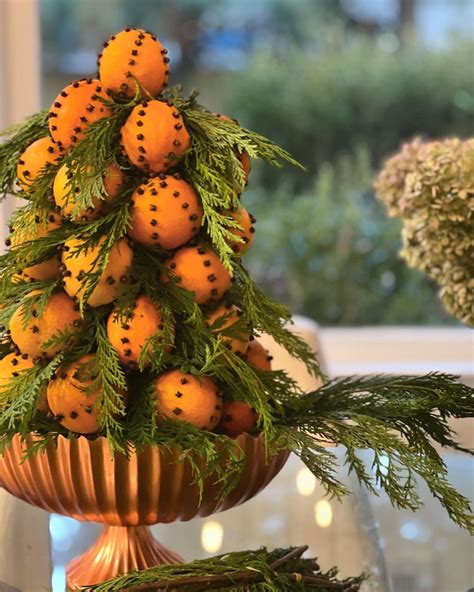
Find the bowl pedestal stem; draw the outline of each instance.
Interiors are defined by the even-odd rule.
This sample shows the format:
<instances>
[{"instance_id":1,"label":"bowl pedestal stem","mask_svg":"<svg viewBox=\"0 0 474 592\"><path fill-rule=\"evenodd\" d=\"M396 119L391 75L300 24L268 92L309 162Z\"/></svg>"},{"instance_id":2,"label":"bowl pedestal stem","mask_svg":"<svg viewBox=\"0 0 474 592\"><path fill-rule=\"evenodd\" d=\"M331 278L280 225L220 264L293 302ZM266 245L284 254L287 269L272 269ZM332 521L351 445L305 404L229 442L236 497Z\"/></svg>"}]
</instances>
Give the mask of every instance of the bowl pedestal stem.
<instances>
[{"instance_id":1,"label":"bowl pedestal stem","mask_svg":"<svg viewBox=\"0 0 474 592\"><path fill-rule=\"evenodd\" d=\"M119 526L106 526L96 543L81 556L73 560L67 567L67 578L68 588L73 590L80 586L96 584L121 574L125 574L135 570L140 570L159 565L178 563L183 563L183 558L161 545L153 536L148 526L123 527Z\"/></svg>"}]
</instances>

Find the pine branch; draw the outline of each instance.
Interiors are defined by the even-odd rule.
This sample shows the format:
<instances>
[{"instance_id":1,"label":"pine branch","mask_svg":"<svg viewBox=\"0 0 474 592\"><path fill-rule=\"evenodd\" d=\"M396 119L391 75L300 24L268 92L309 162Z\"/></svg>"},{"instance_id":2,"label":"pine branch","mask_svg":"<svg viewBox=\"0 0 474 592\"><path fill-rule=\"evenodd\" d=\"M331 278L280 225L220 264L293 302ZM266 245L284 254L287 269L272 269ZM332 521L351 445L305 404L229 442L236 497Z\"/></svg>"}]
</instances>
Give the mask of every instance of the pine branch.
<instances>
[{"instance_id":1,"label":"pine branch","mask_svg":"<svg viewBox=\"0 0 474 592\"><path fill-rule=\"evenodd\" d=\"M315 559L305 559L301 557L308 546L286 549L280 549L270 552L263 548L257 551L246 551L230 553L209 559L183 564L162 566L122 576L95 586L87 586L80 589L86 592L148 592L162 590L182 590L188 592L202 592L210 590L231 590L235 592L281 592L299 590L318 592L340 591L345 592L357 592L363 581L367 579L366 575L341 580L337 580L337 569L333 568L326 573L322 573Z\"/></svg>"},{"instance_id":2,"label":"pine branch","mask_svg":"<svg viewBox=\"0 0 474 592\"><path fill-rule=\"evenodd\" d=\"M453 376L433 373L423 377L397 376L385 376L340 378L301 398L285 401L285 413L278 426L287 428L288 444L320 479L320 451L314 442L321 438L345 447L345 464L372 493L378 494L378 488L383 489L395 506L415 510L421 506L415 479L417 475L425 481L433 496L438 499L453 520L462 527L473 532L473 520L468 500L449 485L446 467L432 443L448 448L471 453L457 443L447 422L449 418L473 417L474 413L474 389L457 382ZM358 454L361 449L373 451L373 460L370 474ZM335 474L329 463L324 470L325 478ZM338 495L338 490L329 485L328 492ZM284 435L279 440L280 445L286 447Z\"/></svg>"}]
</instances>

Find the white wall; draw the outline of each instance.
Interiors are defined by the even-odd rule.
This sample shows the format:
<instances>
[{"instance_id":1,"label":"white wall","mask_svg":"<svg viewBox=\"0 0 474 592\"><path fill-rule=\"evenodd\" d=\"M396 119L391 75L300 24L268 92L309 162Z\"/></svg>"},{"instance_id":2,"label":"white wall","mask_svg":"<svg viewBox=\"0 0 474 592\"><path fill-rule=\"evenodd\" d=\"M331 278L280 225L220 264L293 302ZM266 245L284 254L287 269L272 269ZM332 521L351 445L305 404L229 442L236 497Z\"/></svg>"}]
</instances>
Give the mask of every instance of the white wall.
<instances>
[{"instance_id":1,"label":"white wall","mask_svg":"<svg viewBox=\"0 0 474 592\"><path fill-rule=\"evenodd\" d=\"M36 0L0 0L0 129L20 121L37 110L39 105L39 31L38 6ZM16 589L28 592L39 592L50 588L50 563L48 517L46 513L16 500L4 491L0 489L0 592ZM14 200L8 200L1 204L0 217L1 221L0 232L1 246L5 237L5 224L14 205Z\"/></svg>"}]
</instances>

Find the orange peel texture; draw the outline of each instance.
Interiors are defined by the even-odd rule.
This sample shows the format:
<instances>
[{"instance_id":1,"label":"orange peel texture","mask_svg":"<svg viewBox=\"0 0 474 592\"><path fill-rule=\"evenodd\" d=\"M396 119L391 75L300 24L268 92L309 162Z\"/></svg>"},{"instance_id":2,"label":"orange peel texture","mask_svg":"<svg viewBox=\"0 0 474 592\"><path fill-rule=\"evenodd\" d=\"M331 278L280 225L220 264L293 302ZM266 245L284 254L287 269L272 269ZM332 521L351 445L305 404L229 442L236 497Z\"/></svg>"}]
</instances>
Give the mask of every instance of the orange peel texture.
<instances>
[{"instance_id":1,"label":"orange peel texture","mask_svg":"<svg viewBox=\"0 0 474 592\"><path fill-rule=\"evenodd\" d=\"M191 141L189 134L186 130L182 116L176 108L158 100L145 101L133 109L121 130L121 141L124 152L132 164L149 173L160 173L175 165L182 154L189 148Z\"/></svg>"},{"instance_id":2,"label":"orange peel texture","mask_svg":"<svg viewBox=\"0 0 474 592\"><path fill-rule=\"evenodd\" d=\"M60 158L64 151L63 147L55 142L50 136L39 139L35 141L26 148L19 158L17 166L17 179L22 189L27 192L30 188L32 183L48 164L54 164Z\"/></svg>"},{"instance_id":3,"label":"orange peel texture","mask_svg":"<svg viewBox=\"0 0 474 592\"><path fill-rule=\"evenodd\" d=\"M158 413L162 416L187 422L201 429L213 430L217 425L221 416L222 406L222 395L217 387L210 378L203 376L196 377L190 374L184 373L178 369L173 369L163 374L155 380L156 401Z\"/></svg>"},{"instance_id":4,"label":"orange peel texture","mask_svg":"<svg viewBox=\"0 0 474 592\"><path fill-rule=\"evenodd\" d=\"M27 242L47 237L50 232L60 227L62 222L60 215L52 211L48 211L45 216L36 215L35 220L35 229L29 234L21 233L12 228L12 233L7 242L11 248L13 250ZM36 264L29 266L14 276L13 280L28 281L49 281L55 279L59 273L59 259L56 255L51 258Z\"/></svg>"},{"instance_id":5,"label":"orange peel texture","mask_svg":"<svg viewBox=\"0 0 474 592\"><path fill-rule=\"evenodd\" d=\"M106 89L116 94L134 97L138 88L143 97L150 95L157 96L167 84L169 69L169 60L166 50L154 35L143 30L127 28L119 33L110 37L104 45L104 49L99 56L99 76Z\"/></svg>"},{"instance_id":6,"label":"orange peel texture","mask_svg":"<svg viewBox=\"0 0 474 592\"><path fill-rule=\"evenodd\" d=\"M93 355L86 355L66 368L59 368L54 379L50 381L47 387L47 401L52 412L64 427L75 433L86 434L91 434L98 431L98 413L94 406L100 394L98 389L90 393L85 391L93 383L92 379L87 377L87 371L84 365L90 363L93 359Z\"/></svg>"},{"instance_id":7,"label":"orange peel texture","mask_svg":"<svg viewBox=\"0 0 474 592\"><path fill-rule=\"evenodd\" d=\"M93 198L93 206L84 210L81 210L74 215L75 210L74 195L80 191L78 187L74 187L73 174L65 164L58 171L55 177L53 185L53 192L55 203L61 210L62 214L77 223L90 221L98 217L101 211L106 204L112 203L117 195L124 180L124 176L122 170L115 165L109 165L104 174L104 185L106 194L103 199L97 197Z\"/></svg>"},{"instance_id":8,"label":"orange peel texture","mask_svg":"<svg viewBox=\"0 0 474 592\"><path fill-rule=\"evenodd\" d=\"M12 340L22 353L26 353L33 358L46 357L51 358L62 350L65 344L45 346L44 344L59 333L67 331L73 334L80 329L82 322L78 308L72 299L65 293L61 291L51 294L41 314L33 312L33 316L24 327L24 313L23 306L19 307L12 316L9 326Z\"/></svg>"},{"instance_id":9,"label":"orange peel texture","mask_svg":"<svg viewBox=\"0 0 474 592\"><path fill-rule=\"evenodd\" d=\"M244 358L248 364L257 369L264 371L270 371L272 368L271 362L273 358L268 351L257 339L250 340L250 342L247 350L245 354Z\"/></svg>"},{"instance_id":10,"label":"orange peel texture","mask_svg":"<svg viewBox=\"0 0 474 592\"><path fill-rule=\"evenodd\" d=\"M157 246L162 249L167 250L174 249L185 244L197 234L202 223L203 211L197 195L191 186L186 181L167 175L161 175L160 178L155 178L137 188L132 197L131 226L128 234L135 241L146 246Z\"/></svg>"},{"instance_id":11,"label":"orange peel texture","mask_svg":"<svg viewBox=\"0 0 474 592\"><path fill-rule=\"evenodd\" d=\"M226 402L223 405L221 422L219 426L222 431L229 436L234 437L246 432L250 432L254 429L258 419L258 415L254 409L244 402L236 401Z\"/></svg>"},{"instance_id":12,"label":"orange peel texture","mask_svg":"<svg viewBox=\"0 0 474 592\"><path fill-rule=\"evenodd\" d=\"M67 149L84 138L85 130L93 123L112 114L110 110L100 99L111 100L98 79L88 79L74 82L64 88L52 103L49 112L49 127L51 135L55 141Z\"/></svg>"},{"instance_id":13,"label":"orange peel texture","mask_svg":"<svg viewBox=\"0 0 474 592\"><path fill-rule=\"evenodd\" d=\"M165 267L169 276L177 278L178 284L181 288L194 293L196 302L202 304L221 299L231 285L231 276L220 260L217 254L211 248L201 245L191 247L183 247L177 250L173 256L165 262ZM165 274L163 280L167 279Z\"/></svg>"},{"instance_id":14,"label":"orange peel texture","mask_svg":"<svg viewBox=\"0 0 474 592\"><path fill-rule=\"evenodd\" d=\"M116 350L122 363L129 365L138 363L139 358L143 349L149 340L154 334L163 329L163 318L158 308L148 296L144 295L139 295L135 301L133 311L128 315L121 315L119 310L114 310L108 318L107 325L107 332L108 338L111 344Z\"/></svg>"},{"instance_id":15,"label":"orange peel texture","mask_svg":"<svg viewBox=\"0 0 474 592\"><path fill-rule=\"evenodd\" d=\"M95 307L110 303L118 297L122 285L129 281L129 274L132 262L133 251L124 237L118 241L111 249L107 265L102 273L96 286L86 301L91 307ZM86 248L76 255L77 249L84 245L84 241L74 238L67 240L63 248L62 262L65 268L63 278L65 291L73 298L83 299L83 291L87 275L95 273L98 266L96 260L102 244L107 239L103 235L96 246Z\"/></svg>"},{"instance_id":16,"label":"orange peel texture","mask_svg":"<svg viewBox=\"0 0 474 592\"><path fill-rule=\"evenodd\" d=\"M230 305L220 304L217 308L209 313L206 317L206 325L215 333L225 332L225 329L230 328L238 322L243 312L236 305ZM249 343L250 335L248 330L243 329L238 338L222 336L222 341L233 352L242 355L246 353Z\"/></svg>"},{"instance_id":17,"label":"orange peel texture","mask_svg":"<svg viewBox=\"0 0 474 592\"><path fill-rule=\"evenodd\" d=\"M257 220L243 207L238 210L228 213L242 228L242 230L235 228L231 228L229 229L235 236L240 238L244 242L234 241L231 244L234 252L243 255L249 250L252 245L255 231L254 224Z\"/></svg>"}]
</instances>

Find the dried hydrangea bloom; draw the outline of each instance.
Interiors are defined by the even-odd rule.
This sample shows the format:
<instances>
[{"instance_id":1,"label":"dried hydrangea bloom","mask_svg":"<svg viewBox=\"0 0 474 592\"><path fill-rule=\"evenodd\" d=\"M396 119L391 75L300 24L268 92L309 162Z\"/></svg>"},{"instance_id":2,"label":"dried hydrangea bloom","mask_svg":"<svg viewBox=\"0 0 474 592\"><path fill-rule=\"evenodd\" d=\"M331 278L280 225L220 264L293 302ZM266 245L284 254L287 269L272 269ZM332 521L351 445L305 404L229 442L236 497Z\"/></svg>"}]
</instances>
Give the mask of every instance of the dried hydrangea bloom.
<instances>
[{"instance_id":1,"label":"dried hydrangea bloom","mask_svg":"<svg viewBox=\"0 0 474 592\"><path fill-rule=\"evenodd\" d=\"M407 175L415 170L418 152L422 144L421 138L415 138L412 142L403 144L399 152L391 157L387 160L375 181L374 186L377 197L387 205L388 209L388 214L393 217L401 215L401 206L404 196Z\"/></svg>"},{"instance_id":2,"label":"dried hydrangea bloom","mask_svg":"<svg viewBox=\"0 0 474 592\"><path fill-rule=\"evenodd\" d=\"M472 261L471 267L465 266L448 266L441 285L440 295L448 312L453 316L465 324L470 325L474 325L474 277L472 271Z\"/></svg>"},{"instance_id":3,"label":"dried hydrangea bloom","mask_svg":"<svg viewBox=\"0 0 474 592\"><path fill-rule=\"evenodd\" d=\"M441 296L448 311L464 323L474 324L473 292L474 288L473 268L474 242L473 223L474 201L474 139L460 140L455 138L423 144L418 138L402 147L400 153L387 160L375 183L375 189L379 198L388 206L389 215L401 217L403 224L402 234L403 244L401 254L410 266L419 268L437 281L441 286Z\"/></svg>"}]
</instances>

